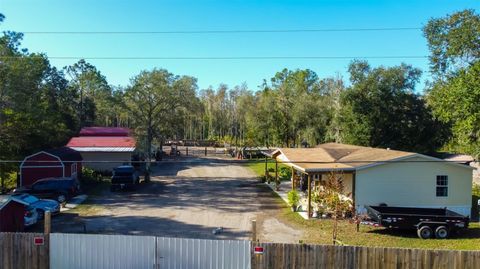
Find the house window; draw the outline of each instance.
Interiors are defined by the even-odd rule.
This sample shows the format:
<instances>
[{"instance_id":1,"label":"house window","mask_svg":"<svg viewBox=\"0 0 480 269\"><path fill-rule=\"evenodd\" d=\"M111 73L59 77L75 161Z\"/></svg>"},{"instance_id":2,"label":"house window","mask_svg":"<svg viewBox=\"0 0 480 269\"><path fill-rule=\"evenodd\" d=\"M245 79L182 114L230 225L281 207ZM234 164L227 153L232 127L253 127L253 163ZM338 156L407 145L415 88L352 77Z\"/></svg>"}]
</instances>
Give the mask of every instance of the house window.
<instances>
[{"instance_id":1,"label":"house window","mask_svg":"<svg viewBox=\"0 0 480 269\"><path fill-rule=\"evenodd\" d=\"M71 166L71 174L72 176L77 173L77 164L75 163L74 162Z\"/></svg>"},{"instance_id":2,"label":"house window","mask_svg":"<svg viewBox=\"0 0 480 269\"><path fill-rule=\"evenodd\" d=\"M447 197L448 195L448 176L444 175L438 175L436 179L436 196L439 197Z\"/></svg>"}]
</instances>

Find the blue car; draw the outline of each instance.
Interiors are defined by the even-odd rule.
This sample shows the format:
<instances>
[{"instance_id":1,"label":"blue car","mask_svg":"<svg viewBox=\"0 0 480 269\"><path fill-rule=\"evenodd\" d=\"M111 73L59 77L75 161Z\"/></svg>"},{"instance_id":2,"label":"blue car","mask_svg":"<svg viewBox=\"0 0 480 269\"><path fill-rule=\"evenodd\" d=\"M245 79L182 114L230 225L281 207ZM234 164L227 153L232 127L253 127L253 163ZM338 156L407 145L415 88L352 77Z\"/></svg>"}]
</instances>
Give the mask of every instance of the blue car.
<instances>
[{"instance_id":1,"label":"blue car","mask_svg":"<svg viewBox=\"0 0 480 269\"><path fill-rule=\"evenodd\" d=\"M48 199L38 199L37 197L27 194L17 194L19 195L15 195L15 197L29 204L29 207L31 207L37 211L39 220L44 218L44 212L46 211L50 211L52 215L58 214L60 211L60 205L57 201Z\"/></svg>"}]
</instances>

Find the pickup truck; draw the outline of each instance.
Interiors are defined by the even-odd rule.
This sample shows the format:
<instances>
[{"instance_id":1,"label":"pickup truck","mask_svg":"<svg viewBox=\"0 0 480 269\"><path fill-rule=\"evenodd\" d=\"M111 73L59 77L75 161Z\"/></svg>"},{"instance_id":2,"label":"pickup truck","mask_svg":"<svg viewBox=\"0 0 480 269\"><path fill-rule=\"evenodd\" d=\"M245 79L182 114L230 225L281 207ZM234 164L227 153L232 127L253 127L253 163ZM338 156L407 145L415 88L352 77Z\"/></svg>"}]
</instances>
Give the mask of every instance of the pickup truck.
<instances>
[{"instance_id":1,"label":"pickup truck","mask_svg":"<svg viewBox=\"0 0 480 269\"><path fill-rule=\"evenodd\" d=\"M452 232L468 228L469 222L469 218L445 208L427 208L405 207L373 206L366 206L367 212L369 219L361 222L361 224L371 225L373 226L400 229L416 229L418 237L425 239L432 238L435 234L435 238L442 239L448 238L451 232Z\"/></svg>"},{"instance_id":2,"label":"pickup truck","mask_svg":"<svg viewBox=\"0 0 480 269\"><path fill-rule=\"evenodd\" d=\"M139 174L133 166L129 165L124 165L114 168L111 180L111 191L114 191L118 189L127 189L125 188L134 189L139 185L140 180Z\"/></svg>"}]
</instances>

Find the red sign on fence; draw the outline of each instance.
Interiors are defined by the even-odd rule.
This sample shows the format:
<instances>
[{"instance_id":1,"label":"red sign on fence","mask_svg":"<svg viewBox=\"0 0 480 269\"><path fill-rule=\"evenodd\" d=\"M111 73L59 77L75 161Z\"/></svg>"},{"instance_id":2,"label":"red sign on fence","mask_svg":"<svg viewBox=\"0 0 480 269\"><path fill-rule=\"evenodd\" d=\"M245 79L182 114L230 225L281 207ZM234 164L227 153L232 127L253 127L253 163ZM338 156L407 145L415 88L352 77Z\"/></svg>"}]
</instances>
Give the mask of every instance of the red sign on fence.
<instances>
[{"instance_id":1,"label":"red sign on fence","mask_svg":"<svg viewBox=\"0 0 480 269\"><path fill-rule=\"evenodd\" d=\"M44 237L38 236L36 237L34 237L34 245L44 245Z\"/></svg>"},{"instance_id":2,"label":"red sign on fence","mask_svg":"<svg viewBox=\"0 0 480 269\"><path fill-rule=\"evenodd\" d=\"M257 254L263 254L264 250L264 248L262 247L254 247L254 253Z\"/></svg>"}]
</instances>

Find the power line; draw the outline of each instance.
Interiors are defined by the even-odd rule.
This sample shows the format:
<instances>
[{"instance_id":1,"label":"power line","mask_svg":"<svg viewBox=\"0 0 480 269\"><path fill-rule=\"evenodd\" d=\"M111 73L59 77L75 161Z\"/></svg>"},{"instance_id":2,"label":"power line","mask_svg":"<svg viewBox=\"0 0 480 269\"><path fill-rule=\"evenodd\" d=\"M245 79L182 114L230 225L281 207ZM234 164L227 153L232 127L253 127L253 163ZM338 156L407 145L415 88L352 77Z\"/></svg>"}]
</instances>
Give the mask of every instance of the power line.
<instances>
[{"instance_id":1,"label":"power line","mask_svg":"<svg viewBox=\"0 0 480 269\"><path fill-rule=\"evenodd\" d=\"M257 33L304 33L327 32L374 32L397 31L409 31L420 30L423 28L417 27L389 27L385 28L334 28L312 29L272 29L256 30L252 29L226 30L186 30L164 31L23 31L24 34L47 35L125 35L129 34L140 35L186 34L234 34Z\"/></svg>"},{"instance_id":2,"label":"power line","mask_svg":"<svg viewBox=\"0 0 480 269\"><path fill-rule=\"evenodd\" d=\"M429 56L415 55L393 55L391 56L221 56L217 57L213 56L191 56L185 57L175 56L171 57L163 56L144 56L146 57L138 56L82 56L46 56L50 59L69 60L83 59L88 60L280 60L299 59L324 60L347 59L427 59ZM25 56L0 56L0 59L9 59L22 58Z\"/></svg>"}]
</instances>

